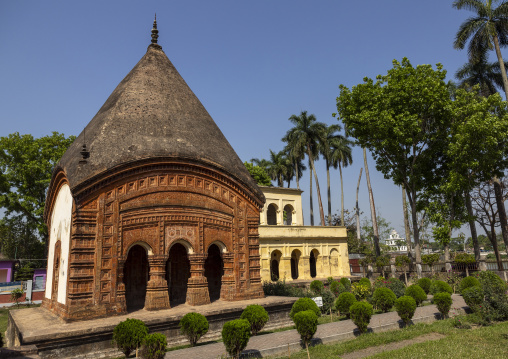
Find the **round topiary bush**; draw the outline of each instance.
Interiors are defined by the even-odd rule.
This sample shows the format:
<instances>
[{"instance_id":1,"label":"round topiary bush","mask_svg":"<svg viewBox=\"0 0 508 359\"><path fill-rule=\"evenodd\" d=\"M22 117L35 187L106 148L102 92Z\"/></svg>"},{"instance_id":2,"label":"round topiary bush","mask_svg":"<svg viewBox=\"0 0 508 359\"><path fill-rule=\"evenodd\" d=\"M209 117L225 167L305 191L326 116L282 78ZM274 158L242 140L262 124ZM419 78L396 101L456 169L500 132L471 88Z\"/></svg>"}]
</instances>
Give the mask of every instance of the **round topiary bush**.
<instances>
[{"instance_id":1,"label":"round topiary bush","mask_svg":"<svg viewBox=\"0 0 508 359\"><path fill-rule=\"evenodd\" d=\"M466 289L470 287L477 286L481 286L481 285L480 281L476 278L471 276L469 276L464 278L460 281L459 288L459 292L461 293Z\"/></svg>"},{"instance_id":2,"label":"round topiary bush","mask_svg":"<svg viewBox=\"0 0 508 359\"><path fill-rule=\"evenodd\" d=\"M398 298L404 295L405 294L405 290L406 288L403 282L396 278L390 278L388 281L387 287L392 290L397 297Z\"/></svg>"},{"instance_id":3,"label":"round topiary bush","mask_svg":"<svg viewBox=\"0 0 508 359\"><path fill-rule=\"evenodd\" d=\"M249 321L251 328L251 334L256 335L264 326L269 320L269 316L266 310L262 306L258 305L248 305L244 310L241 315L240 319L245 319Z\"/></svg>"},{"instance_id":4,"label":"round topiary bush","mask_svg":"<svg viewBox=\"0 0 508 359\"><path fill-rule=\"evenodd\" d=\"M143 321L136 319L127 319L121 322L114 328L113 333L113 340L116 344L119 350L124 353L127 358L130 353L140 347L143 341L148 334L148 330L146 326Z\"/></svg>"},{"instance_id":5,"label":"round topiary bush","mask_svg":"<svg viewBox=\"0 0 508 359\"><path fill-rule=\"evenodd\" d=\"M294 315L299 312L307 310L311 310L315 312L317 316L320 316L320 310L316 303L310 298L299 298L293 305L289 315L292 320L294 320Z\"/></svg>"},{"instance_id":6,"label":"round topiary bush","mask_svg":"<svg viewBox=\"0 0 508 359\"><path fill-rule=\"evenodd\" d=\"M334 309L335 296L334 296L330 290L325 289L322 293L321 295L323 302L323 306L319 309L321 309L321 312L325 314L330 312L330 309Z\"/></svg>"},{"instance_id":7,"label":"round topiary bush","mask_svg":"<svg viewBox=\"0 0 508 359\"><path fill-rule=\"evenodd\" d=\"M359 282L356 282L352 284L351 291L355 296L357 300L361 300L365 299L369 297L371 293L371 289L367 284Z\"/></svg>"},{"instance_id":8,"label":"round topiary bush","mask_svg":"<svg viewBox=\"0 0 508 359\"><path fill-rule=\"evenodd\" d=\"M369 303L363 302L356 302L349 308L351 319L357 327L361 334L366 332L372 316L373 314L373 307Z\"/></svg>"},{"instance_id":9,"label":"round topiary bush","mask_svg":"<svg viewBox=\"0 0 508 359\"><path fill-rule=\"evenodd\" d=\"M191 346L195 346L199 339L208 332L209 324L205 316L201 314L197 313L187 313L180 321L179 325L181 334L187 337L189 341Z\"/></svg>"},{"instance_id":10,"label":"round topiary bush","mask_svg":"<svg viewBox=\"0 0 508 359\"><path fill-rule=\"evenodd\" d=\"M388 312L393 306L397 298L395 294L389 288L382 287L375 289L373 296L373 304L378 308L384 312Z\"/></svg>"},{"instance_id":11,"label":"round topiary bush","mask_svg":"<svg viewBox=\"0 0 508 359\"><path fill-rule=\"evenodd\" d=\"M310 286L310 290L314 292L316 295L320 295L324 289L324 285L322 281L318 280L315 280L311 282Z\"/></svg>"},{"instance_id":12,"label":"round topiary bush","mask_svg":"<svg viewBox=\"0 0 508 359\"><path fill-rule=\"evenodd\" d=\"M305 344L308 351L308 345L315 333L317 329L318 318L315 313L311 310L306 311L302 311L295 314L294 319L295 326L297 330L300 335L302 340Z\"/></svg>"},{"instance_id":13,"label":"round topiary bush","mask_svg":"<svg viewBox=\"0 0 508 359\"><path fill-rule=\"evenodd\" d=\"M345 293L340 294L335 303L336 310L341 314L345 314L348 318L350 315L350 311L349 313L350 306L357 302L356 298L353 294L348 292L343 292Z\"/></svg>"},{"instance_id":14,"label":"round topiary bush","mask_svg":"<svg viewBox=\"0 0 508 359\"><path fill-rule=\"evenodd\" d=\"M368 287L370 291L372 289L372 285L371 281L367 278L361 278L359 282L357 283L361 283L359 284L364 285Z\"/></svg>"},{"instance_id":15,"label":"round topiary bush","mask_svg":"<svg viewBox=\"0 0 508 359\"><path fill-rule=\"evenodd\" d=\"M342 293L347 291L345 286L341 283L337 281L333 281L330 286L330 291L333 293L335 297L337 297Z\"/></svg>"},{"instance_id":16,"label":"round topiary bush","mask_svg":"<svg viewBox=\"0 0 508 359\"><path fill-rule=\"evenodd\" d=\"M443 281L438 280L434 280L431 285L430 289L430 293L435 296L436 294L441 293L449 293L450 295L454 292L453 291L450 285L447 283Z\"/></svg>"},{"instance_id":17,"label":"round topiary bush","mask_svg":"<svg viewBox=\"0 0 508 359\"><path fill-rule=\"evenodd\" d=\"M427 296L423 289L418 285L414 284L406 288L405 295L413 298L418 306L420 306L423 301L427 299Z\"/></svg>"},{"instance_id":18,"label":"round topiary bush","mask_svg":"<svg viewBox=\"0 0 508 359\"><path fill-rule=\"evenodd\" d=\"M222 331L222 339L225 346L227 352L234 358L238 358L243 349L247 346L250 336L250 323L245 319L237 319L224 323Z\"/></svg>"},{"instance_id":19,"label":"round topiary bush","mask_svg":"<svg viewBox=\"0 0 508 359\"><path fill-rule=\"evenodd\" d=\"M403 322L407 325L411 322L411 320L414 315L417 306L416 302L413 297L409 296L402 296L395 301L395 307L399 316Z\"/></svg>"},{"instance_id":20,"label":"round topiary bush","mask_svg":"<svg viewBox=\"0 0 508 359\"><path fill-rule=\"evenodd\" d=\"M344 277L340 279L340 283L343 284L346 289L346 291L350 291L351 287L351 282L348 278Z\"/></svg>"},{"instance_id":21,"label":"round topiary bush","mask_svg":"<svg viewBox=\"0 0 508 359\"><path fill-rule=\"evenodd\" d=\"M442 316L443 317L447 317L452 304L451 294L447 292L442 292L434 295L433 299L434 305L435 303Z\"/></svg>"},{"instance_id":22,"label":"round topiary bush","mask_svg":"<svg viewBox=\"0 0 508 359\"><path fill-rule=\"evenodd\" d=\"M483 271L476 274L477 277L480 282L485 294L486 299L490 300L492 297L499 296L503 296L506 291L506 283L496 274L492 272L488 271Z\"/></svg>"},{"instance_id":23,"label":"round topiary bush","mask_svg":"<svg viewBox=\"0 0 508 359\"><path fill-rule=\"evenodd\" d=\"M427 294L429 293L432 282L430 278L424 277L422 278L420 278L417 282L418 285L424 290L425 294Z\"/></svg>"},{"instance_id":24,"label":"round topiary bush","mask_svg":"<svg viewBox=\"0 0 508 359\"><path fill-rule=\"evenodd\" d=\"M475 312L479 311L480 307L483 303L485 294L481 286L474 286L466 288L462 291L462 295L466 303L473 312Z\"/></svg>"},{"instance_id":25,"label":"round topiary bush","mask_svg":"<svg viewBox=\"0 0 508 359\"><path fill-rule=\"evenodd\" d=\"M158 333L153 333L146 336L144 341L143 346L141 353L141 357L145 359L163 359L166 353L167 343L167 339L165 335Z\"/></svg>"}]
</instances>

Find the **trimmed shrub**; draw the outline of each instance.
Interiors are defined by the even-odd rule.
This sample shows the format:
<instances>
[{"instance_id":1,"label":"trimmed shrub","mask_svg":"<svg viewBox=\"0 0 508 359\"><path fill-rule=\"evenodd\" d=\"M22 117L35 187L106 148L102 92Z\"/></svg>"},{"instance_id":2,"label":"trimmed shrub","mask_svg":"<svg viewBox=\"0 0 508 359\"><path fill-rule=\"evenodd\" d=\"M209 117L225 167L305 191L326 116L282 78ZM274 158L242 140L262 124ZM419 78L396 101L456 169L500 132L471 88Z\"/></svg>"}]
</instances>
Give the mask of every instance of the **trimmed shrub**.
<instances>
[{"instance_id":1,"label":"trimmed shrub","mask_svg":"<svg viewBox=\"0 0 508 359\"><path fill-rule=\"evenodd\" d=\"M488 271L483 271L476 274L477 277L481 284L483 290L484 290L487 301L488 300L493 297L499 296L503 296L506 291L506 283L496 274L492 272Z\"/></svg>"},{"instance_id":2,"label":"trimmed shrub","mask_svg":"<svg viewBox=\"0 0 508 359\"><path fill-rule=\"evenodd\" d=\"M397 298L395 294L388 288L380 287L375 290L373 296L373 304L378 308L384 312L388 312L393 306Z\"/></svg>"},{"instance_id":3,"label":"trimmed shrub","mask_svg":"<svg viewBox=\"0 0 508 359\"><path fill-rule=\"evenodd\" d=\"M351 282L348 278L344 277L340 279L340 283L343 284L347 291L350 291L351 287Z\"/></svg>"},{"instance_id":4,"label":"trimmed shrub","mask_svg":"<svg viewBox=\"0 0 508 359\"><path fill-rule=\"evenodd\" d=\"M246 319L250 323L251 329L251 334L255 336L264 326L269 320L269 316L265 308L259 305L250 305L245 308L240 317L240 319Z\"/></svg>"},{"instance_id":5,"label":"trimmed shrub","mask_svg":"<svg viewBox=\"0 0 508 359\"><path fill-rule=\"evenodd\" d=\"M362 300L367 298L371 293L371 288L364 283L357 282L352 284L351 291L355 296L357 300Z\"/></svg>"},{"instance_id":6,"label":"trimmed shrub","mask_svg":"<svg viewBox=\"0 0 508 359\"><path fill-rule=\"evenodd\" d=\"M197 313L187 313L181 320L179 324L181 334L186 336L189 341L191 346L195 346L199 339L208 332L209 324L205 316L201 314Z\"/></svg>"},{"instance_id":7,"label":"trimmed shrub","mask_svg":"<svg viewBox=\"0 0 508 359\"><path fill-rule=\"evenodd\" d=\"M357 327L361 334L366 332L372 316L373 314L373 307L369 303L363 302L356 302L349 308L351 319Z\"/></svg>"},{"instance_id":8,"label":"trimmed shrub","mask_svg":"<svg viewBox=\"0 0 508 359\"><path fill-rule=\"evenodd\" d=\"M374 290L381 287L387 287L388 282L384 277L380 276L376 278L373 284L373 288Z\"/></svg>"},{"instance_id":9,"label":"trimmed shrub","mask_svg":"<svg viewBox=\"0 0 508 359\"><path fill-rule=\"evenodd\" d=\"M314 311L317 316L320 316L320 310L316 303L310 298L299 298L293 305L289 315L292 320L294 320L294 315L299 312L303 311L310 310Z\"/></svg>"},{"instance_id":10,"label":"trimmed shrub","mask_svg":"<svg viewBox=\"0 0 508 359\"><path fill-rule=\"evenodd\" d=\"M449 293L450 295L454 292L453 291L450 285L447 283L443 281L439 280L434 280L431 285L430 289L430 293L435 296L436 294L441 293Z\"/></svg>"},{"instance_id":11,"label":"trimmed shrub","mask_svg":"<svg viewBox=\"0 0 508 359\"><path fill-rule=\"evenodd\" d=\"M113 342L116 343L118 349L125 354L126 357L128 357L130 353L140 347L143 341L148 334L148 330L146 326L143 321L136 319L127 319L121 322L114 328L113 333Z\"/></svg>"},{"instance_id":12,"label":"trimmed shrub","mask_svg":"<svg viewBox=\"0 0 508 359\"><path fill-rule=\"evenodd\" d=\"M302 311L295 314L294 318L294 322L297 330L301 337L301 339L304 343L308 351L308 345L315 333L317 329L318 318L315 313L311 310L306 311Z\"/></svg>"},{"instance_id":13,"label":"trimmed shrub","mask_svg":"<svg viewBox=\"0 0 508 359\"><path fill-rule=\"evenodd\" d=\"M417 306L416 302L414 298L410 296L402 296L395 301L395 307L399 316L406 326L410 323L412 318L414 315Z\"/></svg>"},{"instance_id":14,"label":"trimmed shrub","mask_svg":"<svg viewBox=\"0 0 508 359\"><path fill-rule=\"evenodd\" d=\"M333 306L334 308L335 297L330 290L325 289L322 293L321 296L323 301L323 305L321 308L321 312L326 314L330 312L330 309L334 309Z\"/></svg>"},{"instance_id":15,"label":"trimmed shrub","mask_svg":"<svg viewBox=\"0 0 508 359\"><path fill-rule=\"evenodd\" d=\"M328 277L327 280L328 286L332 285L331 284L334 280L332 276Z\"/></svg>"},{"instance_id":16,"label":"trimmed shrub","mask_svg":"<svg viewBox=\"0 0 508 359\"><path fill-rule=\"evenodd\" d=\"M438 309L443 317L447 317L452 303L451 294L447 292L442 292L434 295L433 301L436 305Z\"/></svg>"},{"instance_id":17,"label":"trimmed shrub","mask_svg":"<svg viewBox=\"0 0 508 359\"><path fill-rule=\"evenodd\" d=\"M152 334L148 334L145 338L143 348L141 352L142 358L147 359L163 359L165 355L167 346L167 339L165 335L158 333L154 333Z\"/></svg>"},{"instance_id":18,"label":"trimmed shrub","mask_svg":"<svg viewBox=\"0 0 508 359\"><path fill-rule=\"evenodd\" d=\"M420 278L417 282L418 285L424 290L425 294L427 294L429 293L432 282L430 278L424 277L422 278Z\"/></svg>"},{"instance_id":19,"label":"trimmed shrub","mask_svg":"<svg viewBox=\"0 0 508 359\"><path fill-rule=\"evenodd\" d=\"M390 278L388 281L387 287L392 290L397 297L398 298L404 295L405 294L405 290L406 288L403 282L396 278Z\"/></svg>"},{"instance_id":20,"label":"trimmed shrub","mask_svg":"<svg viewBox=\"0 0 508 359\"><path fill-rule=\"evenodd\" d=\"M307 291L301 288L293 286L294 285L287 284L283 281L272 282L264 281L263 284L263 290L265 295L270 296L270 295L277 296L301 297L310 296Z\"/></svg>"},{"instance_id":21,"label":"trimmed shrub","mask_svg":"<svg viewBox=\"0 0 508 359\"><path fill-rule=\"evenodd\" d=\"M480 281L476 278L471 276L469 276L462 279L459 285L459 292L461 293L466 289L470 287L477 286L481 286L481 285Z\"/></svg>"},{"instance_id":22,"label":"trimmed shrub","mask_svg":"<svg viewBox=\"0 0 508 359\"><path fill-rule=\"evenodd\" d=\"M315 280L311 282L310 286L310 290L314 292L315 294L320 295L324 289L324 285L322 281L319 280Z\"/></svg>"},{"instance_id":23,"label":"trimmed shrub","mask_svg":"<svg viewBox=\"0 0 508 359\"><path fill-rule=\"evenodd\" d=\"M462 290L462 295L466 303L473 312L477 312L482 304L484 300L484 292L481 286L471 286L473 287L464 288L466 289Z\"/></svg>"},{"instance_id":24,"label":"trimmed shrub","mask_svg":"<svg viewBox=\"0 0 508 359\"><path fill-rule=\"evenodd\" d=\"M341 314L345 314L349 318L350 314L349 310L350 306L357 302L356 298L353 294L348 292L343 292L345 293L340 294L335 303L336 310Z\"/></svg>"},{"instance_id":25,"label":"trimmed shrub","mask_svg":"<svg viewBox=\"0 0 508 359\"><path fill-rule=\"evenodd\" d=\"M372 289L372 285L370 280L367 278L361 278L359 282L357 282L368 287L370 291Z\"/></svg>"},{"instance_id":26,"label":"trimmed shrub","mask_svg":"<svg viewBox=\"0 0 508 359\"><path fill-rule=\"evenodd\" d=\"M347 291L346 287L341 283L337 281L333 281L330 287L331 292L337 297L342 293Z\"/></svg>"},{"instance_id":27,"label":"trimmed shrub","mask_svg":"<svg viewBox=\"0 0 508 359\"><path fill-rule=\"evenodd\" d=\"M418 306L420 306L423 301L427 299L427 296L423 289L418 285L414 284L406 288L405 295L413 298Z\"/></svg>"},{"instance_id":28,"label":"trimmed shrub","mask_svg":"<svg viewBox=\"0 0 508 359\"><path fill-rule=\"evenodd\" d=\"M222 338L227 352L234 358L238 358L243 349L247 346L250 336L250 323L245 319L237 319L226 322L223 326L222 333Z\"/></svg>"}]
</instances>

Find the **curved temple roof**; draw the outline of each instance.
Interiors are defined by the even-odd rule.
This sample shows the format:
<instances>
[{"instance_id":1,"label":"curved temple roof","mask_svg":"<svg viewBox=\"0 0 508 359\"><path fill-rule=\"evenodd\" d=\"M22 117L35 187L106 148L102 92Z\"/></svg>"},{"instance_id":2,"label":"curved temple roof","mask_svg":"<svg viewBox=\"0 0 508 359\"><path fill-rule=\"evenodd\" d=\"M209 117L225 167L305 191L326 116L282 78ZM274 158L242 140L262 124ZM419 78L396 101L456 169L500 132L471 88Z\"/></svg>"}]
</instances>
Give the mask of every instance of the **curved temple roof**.
<instances>
[{"instance_id":1,"label":"curved temple roof","mask_svg":"<svg viewBox=\"0 0 508 359\"><path fill-rule=\"evenodd\" d=\"M204 107L183 79L160 47L153 40L144 56L114 90L102 107L66 152L57 166L63 168L70 183L71 188L75 188L84 182L111 169L124 164L151 158L185 158L214 164L247 185L258 198L265 199L262 193L231 146ZM79 164L83 157L80 153L85 142L90 155L86 164Z\"/></svg>"}]
</instances>

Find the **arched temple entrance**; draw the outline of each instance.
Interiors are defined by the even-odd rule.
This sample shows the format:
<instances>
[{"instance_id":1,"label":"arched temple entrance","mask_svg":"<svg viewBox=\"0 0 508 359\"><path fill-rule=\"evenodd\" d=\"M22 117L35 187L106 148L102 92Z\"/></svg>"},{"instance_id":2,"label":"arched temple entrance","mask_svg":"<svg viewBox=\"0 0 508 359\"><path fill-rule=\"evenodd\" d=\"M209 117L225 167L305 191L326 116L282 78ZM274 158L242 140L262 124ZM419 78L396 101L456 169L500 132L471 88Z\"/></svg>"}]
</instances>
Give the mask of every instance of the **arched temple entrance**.
<instances>
[{"instance_id":1,"label":"arched temple entrance","mask_svg":"<svg viewBox=\"0 0 508 359\"><path fill-rule=\"evenodd\" d=\"M169 298L171 307L176 305L186 303L188 280L190 276L190 263L187 254L187 250L181 243L176 243L171 247L166 267L166 279L168 283Z\"/></svg>"},{"instance_id":2,"label":"arched temple entrance","mask_svg":"<svg viewBox=\"0 0 508 359\"><path fill-rule=\"evenodd\" d=\"M124 267L125 296L126 300L127 312L144 308L145 302L147 284L149 272L149 268L146 249L139 245L135 245L130 248Z\"/></svg>"},{"instance_id":3,"label":"arched temple entrance","mask_svg":"<svg viewBox=\"0 0 508 359\"><path fill-rule=\"evenodd\" d=\"M299 275L299 267L298 269L301 253L299 250L296 249L292 251L291 258L291 276L293 280L294 280L298 279Z\"/></svg>"},{"instance_id":4,"label":"arched temple entrance","mask_svg":"<svg viewBox=\"0 0 508 359\"><path fill-rule=\"evenodd\" d=\"M207 258L205 262L205 277L207 278L209 295L210 301L212 302L220 298L221 288L223 272L223 261L221 256L221 252L218 246L213 243L208 249L208 253Z\"/></svg>"}]
</instances>

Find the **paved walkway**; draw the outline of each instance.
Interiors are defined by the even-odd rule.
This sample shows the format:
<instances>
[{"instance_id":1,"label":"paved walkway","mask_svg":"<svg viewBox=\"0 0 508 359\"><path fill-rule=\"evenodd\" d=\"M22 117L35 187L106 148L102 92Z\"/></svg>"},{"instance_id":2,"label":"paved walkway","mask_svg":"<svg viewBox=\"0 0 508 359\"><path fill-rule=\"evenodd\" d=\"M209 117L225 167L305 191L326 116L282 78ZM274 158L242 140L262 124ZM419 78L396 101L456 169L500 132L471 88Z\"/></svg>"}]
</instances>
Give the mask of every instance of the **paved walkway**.
<instances>
[{"instance_id":1,"label":"paved walkway","mask_svg":"<svg viewBox=\"0 0 508 359\"><path fill-rule=\"evenodd\" d=\"M279 332L255 336L250 338L249 343L246 349L243 353L255 358L265 357L271 355L288 355L288 350L292 353L302 350L300 342L300 337L296 330L290 330ZM329 343L347 339L354 338L354 330L356 327L351 320L344 320L342 321L319 325L314 338L314 343ZM225 346L220 342L184 349L172 351L166 354L165 359L193 359L197 358L204 359L210 358L216 359L226 355ZM390 312L373 316L368 329L377 332L396 329L400 327L399 318L396 312ZM434 321L439 316L439 312L434 304L417 308L413 319L413 323ZM461 295L452 295L453 303L450 312L451 316L462 313L466 305Z\"/></svg>"}]
</instances>

